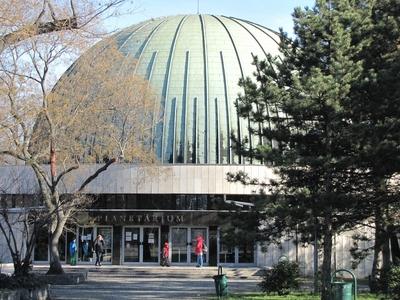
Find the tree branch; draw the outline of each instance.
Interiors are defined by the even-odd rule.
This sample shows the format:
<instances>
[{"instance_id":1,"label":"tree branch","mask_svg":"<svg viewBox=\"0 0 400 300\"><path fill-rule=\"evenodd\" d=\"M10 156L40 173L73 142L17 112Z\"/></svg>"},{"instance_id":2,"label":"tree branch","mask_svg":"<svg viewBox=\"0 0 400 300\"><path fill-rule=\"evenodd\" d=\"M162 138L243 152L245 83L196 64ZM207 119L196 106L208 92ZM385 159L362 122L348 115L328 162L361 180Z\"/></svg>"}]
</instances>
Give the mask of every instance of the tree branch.
<instances>
[{"instance_id":1,"label":"tree branch","mask_svg":"<svg viewBox=\"0 0 400 300\"><path fill-rule=\"evenodd\" d=\"M104 165L104 166L98 169L95 173L88 177L78 190L78 192L84 191L83 190L84 188L98 176L98 175L106 170L107 170L108 167L116 161L116 159L114 158L110 160Z\"/></svg>"},{"instance_id":2,"label":"tree branch","mask_svg":"<svg viewBox=\"0 0 400 300\"><path fill-rule=\"evenodd\" d=\"M39 22L36 24L28 25L16 31L12 32L0 37L0 53L6 46L10 45L15 44L32 37L48 33L66 30L70 30L79 29L77 19L74 15L72 17L56 20L45 22Z\"/></svg>"},{"instance_id":3,"label":"tree branch","mask_svg":"<svg viewBox=\"0 0 400 300\"><path fill-rule=\"evenodd\" d=\"M73 166L62 172L61 172L57 178L54 183L54 186L57 186L59 182L62 178L64 176L70 172L79 168L79 167L80 166L76 165L74 166Z\"/></svg>"}]
</instances>

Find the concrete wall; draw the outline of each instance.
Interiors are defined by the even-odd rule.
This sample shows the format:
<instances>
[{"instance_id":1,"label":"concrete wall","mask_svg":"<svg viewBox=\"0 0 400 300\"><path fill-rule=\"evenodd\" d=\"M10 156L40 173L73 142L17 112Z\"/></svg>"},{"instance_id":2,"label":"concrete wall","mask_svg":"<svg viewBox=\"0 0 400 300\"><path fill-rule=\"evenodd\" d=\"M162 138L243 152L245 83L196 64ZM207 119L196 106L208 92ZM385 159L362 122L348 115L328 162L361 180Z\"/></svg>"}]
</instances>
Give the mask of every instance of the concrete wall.
<instances>
[{"instance_id":1,"label":"concrete wall","mask_svg":"<svg viewBox=\"0 0 400 300\"><path fill-rule=\"evenodd\" d=\"M352 270L351 265L352 258L349 251L353 244L352 236L356 233L363 233L370 237L373 237L373 232L364 228L359 228L359 229L342 233L334 238L335 243L332 256L332 261L334 269L339 269L343 268ZM282 241L281 245L269 245L266 252L261 251L261 247L258 245L257 258L257 265L260 267L271 267L278 262L279 258L284 255L288 257L290 261L296 261L296 246L293 239L286 241ZM298 258L301 274L308 276L312 276L314 272L314 245L299 245L297 248L298 254ZM367 277L371 272L373 256L369 255L366 259L362 261L354 272L357 277L362 278ZM359 242L359 248L366 248L373 245L373 241L367 242ZM322 260L322 250L320 245L319 254L319 266L321 266Z\"/></svg>"},{"instance_id":2,"label":"concrete wall","mask_svg":"<svg viewBox=\"0 0 400 300\"><path fill-rule=\"evenodd\" d=\"M238 183L231 183L226 180L228 172L235 173L239 171L245 171L250 178L257 178L267 183L275 176L272 169L264 166L249 165L165 165L150 167L140 167L129 164L113 164L109 169L102 173L84 189L86 193L100 194L105 193L138 194L228 194L254 194L256 188ZM6 166L0 168L0 180L6 193L17 194L34 194L38 189L37 182L30 166ZM76 191L88 176L92 174L102 165L96 164L86 164L67 175L60 185L60 192L72 193Z\"/></svg>"}]
</instances>

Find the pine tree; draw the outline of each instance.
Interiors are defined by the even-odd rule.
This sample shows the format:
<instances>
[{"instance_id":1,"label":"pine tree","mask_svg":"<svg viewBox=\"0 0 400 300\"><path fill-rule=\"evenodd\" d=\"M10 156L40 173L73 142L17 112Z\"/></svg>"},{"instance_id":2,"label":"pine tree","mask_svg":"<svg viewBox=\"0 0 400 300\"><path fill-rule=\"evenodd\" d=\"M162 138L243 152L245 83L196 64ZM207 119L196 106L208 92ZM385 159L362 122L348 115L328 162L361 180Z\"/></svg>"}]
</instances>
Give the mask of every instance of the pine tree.
<instances>
[{"instance_id":1,"label":"pine tree","mask_svg":"<svg viewBox=\"0 0 400 300\"><path fill-rule=\"evenodd\" d=\"M249 131L253 134L259 134L263 144L250 148L243 144L235 146L241 154L275 166L281 179L273 185L274 193L265 210L264 232L273 239L296 229L303 233L303 239L310 240L315 233L323 241L322 284L321 299L330 299L330 285L332 246L333 234L352 226L358 201L363 198L366 182L354 160L357 155L357 144L351 138L353 131L353 121L347 109L352 97L352 88L361 80L364 62L361 53L371 42L370 38L359 40L355 39L355 32L364 32L370 27L371 1L339 0L318 0L313 9L296 9L293 15L295 38L291 40L283 31L280 48L282 56L277 58L269 57L264 61L255 60L257 83L248 78L240 82L245 92L239 99L238 110L243 117L250 116L252 124L261 124L262 130L257 125Z\"/></svg>"},{"instance_id":2,"label":"pine tree","mask_svg":"<svg viewBox=\"0 0 400 300\"><path fill-rule=\"evenodd\" d=\"M354 86L351 99L346 107L353 122L353 140L358 141L357 154L355 160L359 170L363 170L368 186L370 200L365 202L360 208L360 212L365 213L365 217L373 216L375 228L375 235L374 258L372 272L371 291L377 291L381 289L387 293L387 281L381 280L382 285L377 284L379 276L384 277L389 270L391 262L390 255L395 261L400 258L398 242L396 235L399 231L399 223L395 224L399 214L398 195L398 181L393 181L393 177L400 169L400 66L400 0L383 0L374 2L371 13L370 26L354 33L354 39L361 40L370 40L368 47L364 47L357 56L365 62L361 78ZM381 270L379 270L379 259L382 253L382 263ZM390 239L392 243L390 248Z\"/></svg>"}]
</instances>

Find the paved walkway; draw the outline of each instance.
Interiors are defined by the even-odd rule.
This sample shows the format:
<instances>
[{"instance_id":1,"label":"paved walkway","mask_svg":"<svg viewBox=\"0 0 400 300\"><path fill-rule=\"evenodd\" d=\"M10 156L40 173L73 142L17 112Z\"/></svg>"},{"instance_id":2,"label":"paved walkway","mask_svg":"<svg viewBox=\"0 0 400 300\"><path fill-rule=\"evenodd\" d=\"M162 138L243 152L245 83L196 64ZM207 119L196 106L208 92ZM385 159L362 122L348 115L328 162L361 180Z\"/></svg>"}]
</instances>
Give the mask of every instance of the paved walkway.
<instances>
[{"instance_id":1,"label":"paved walkway","mask_svg":"<svg viewBox=\"0 0 400 300\"><path fill-rule=\"evenodd\" d=\"M165 278L155 279L139 278L97 277L94 279L90 279L86 282L82 284L74 286L51 286L51 299L77 300L90 299L100 299L98 300L115 299L121 300L128 299L204 299L213 298L215 291L213 280L199 279L189 279ZM229 280L229 291L237 293L240 292L253 292L258 290L256 280Z\"/></svg>"},{"instance_id":2,"label":"paved walkway","mask_svg":"<svg viewBox=\"0 0 400 300\"><path fill-rule=\"evenodd\" d=\"M67 300L100 299L98 300L115 299L121 300L128 299L210 299L214 298L215 292L214 282L211 275L207 277L207 273L216 274L215 268L208 268L198 269L190 267L186 267L162 268L158 267L154 268L116 268L106 266L99 268L89 268L88 279L85 283L73 286L61 285L53 285L51 288L51 299ZM259 290L257 284L260 279L252 276L250 280L237 277L228 278L229 291L233 293L252 292ZM243 268L242 273L247 271ZM228 273L233 272L230 269Z\"/></svg>"}]
</instances>

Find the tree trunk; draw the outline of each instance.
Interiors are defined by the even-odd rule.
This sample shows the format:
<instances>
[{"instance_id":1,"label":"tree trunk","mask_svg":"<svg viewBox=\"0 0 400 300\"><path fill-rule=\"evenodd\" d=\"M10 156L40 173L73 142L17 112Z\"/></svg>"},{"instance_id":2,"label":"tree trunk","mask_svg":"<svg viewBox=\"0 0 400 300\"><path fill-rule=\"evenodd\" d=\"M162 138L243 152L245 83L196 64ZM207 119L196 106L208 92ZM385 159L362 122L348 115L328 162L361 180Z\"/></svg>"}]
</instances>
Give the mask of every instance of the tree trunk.
<instances>
[{"instance_id":1,"label":"tree trunk","mask_svg":"<svg viewBox=\"0 0 400 300\"><path fill-rule=\"evenodd\" d=\"M379 274L380 256L382 248L382 237L381 233L382 229L381 227L382 221L381 223L382 216L380 208L376 208L375 211L375 232L374 247L374 251L372 267L370 283L370 290L372 293L376 293L380 290L379 285Z\"/></svg>"},{"instance_id":2,"label":"tree trunk","mask_svg":"<svg viewBox=\"0 0 400 300\"><path fill-rule=\"evenodd\" d=\"M53 218L52 223L56 222L54 228L55 229L50 232L50 267L47 273L48 274L63 274L64 272L60 260L58 248L59 240L63 230L65 222L65 220L61 220L57 222L58 221L54 219Z\"/></svg>"},{"instance_id":3,"label":"tree trunk","mask_svg":"<svg viewBox=\"0 0 400 300\"><path fill-rule=\"evenodd\" d=\"M375 237L374 252L370 284L370 288L371 292L375 293L380 292L387 292L388 287L387 284L387 280L384 278L390 269L391 262L390 257L390 247L389 245L390 241L389 237L385 223L384 217L380 208L375 209ZM382 266L380 266L381 258L382 253Z\"/></svg>"},{"instance_id":4,"label":"tree trunk","mask_svg":"<svg viewBox=\"0 0 400 300\"><path fill-rule=\"evenodd\" d=\"M391 254L393 263L396 266L400 266L400 247L398 239L396 233L392 231L390 235Z\"/></svg>"},{"instance_id":5,"label":"tree trunk","mask_svg":"<svg viewBox=\"0 0 400 300\"><path fill-rule=\"evenodd\" d=\"M379 240L380 239L380 235L378 234L378 230L376 222L375 223L376 225L375 234L374 249L372 267L370 282L369 281L370 291L373 293L377 293L379 289L378 285L379 275L380 254L381 250L381 244Z\"/></svg>"},{"instance_id":6,"label":"tree trunk","mask_svg":"<svg viewBox=\"0 0 400 300\"><path fill-rule=\"evenodd\" d=\"M391 268L390 249L390 241L389 236L386 231L383 233L382 258L382 265L380 279L381 277L381 289L383 293L388 294L389 292L388 278L389 272Z\"/></svg>"},{"instance_id":7,"label":"tree trunk","mask_svg":"<svg viewBox=\"0 0 400 300\"><path fill-rule=\"evenodd\" d=\"M332 241L333 235L332 231L331 216L329 215L325 217L324 222L323 229L324 227L323 236L324 234L323 241L323 254L322 273L321 300L329 300L331 295L331 288L332 256Z\"/></svg>"}]
</instances>

